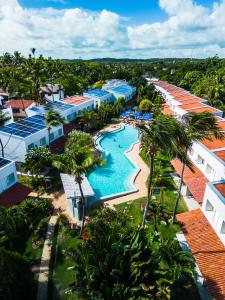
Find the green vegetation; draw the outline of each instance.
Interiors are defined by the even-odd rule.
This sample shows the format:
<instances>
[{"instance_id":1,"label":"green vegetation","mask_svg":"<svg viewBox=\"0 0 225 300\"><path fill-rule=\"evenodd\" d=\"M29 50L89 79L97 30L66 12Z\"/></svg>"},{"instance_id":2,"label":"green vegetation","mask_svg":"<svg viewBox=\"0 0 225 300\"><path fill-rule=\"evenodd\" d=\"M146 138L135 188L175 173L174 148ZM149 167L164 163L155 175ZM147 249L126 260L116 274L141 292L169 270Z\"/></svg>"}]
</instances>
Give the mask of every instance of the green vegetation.
<instances>
[{"instance_id":1,"label":"green vegetation","mask_svg":"<svg viewBox=\"0 0 225 300\"><path fill-rule=\"evenodd\" d=\"M153 210L157 209L157 205L152 200L152 191L155 184L153 180L155 173L154 166L157 153L159 152L172 158L179 157L177 158L182 158L183 161L188 161L186 153L184 149L188 148L191 142L188 138L184 129L184 125L182 124L172 117L169 116L159 115L148 126L144 125L140 125L139 127L141 131L141 146L142 150L145 154L149 161L150 169L149 178L147 186L148 186L147 199L144 211L143 212L143 217L142 224L145 224L146 215L149 209ZM157 173L157 183L156 188L159 184L160 178ZM164 183L162 179L160 185Z\"/></svg>"},{"instance_id":2,"label":"green vegetation","mask_svg":"<svg viewBox=\"0 0 225 300\"><path fill-rule=\"evenodd\" d=\"M38 266L42 253L42 249L46 234L49 216L52 212L52 205L47 199L36 200L28 199L18 206L14 206L10 208L6 208L0 207L0 242L1 246L0 251L0 277L5 279L0 281L0 299L17 299L21 300L26 299L31 299L35 297L35 277L31 270L32 266Z\"/></svg>"},{"instance_id":3,"label":"green vegetation","mask_svg":"<svg viewBox=\"0 0 225 300\"><path fill-rule=\"evenodd\" d=\"M91 299L146 299L150 298L159 299L170 299L172 294L174 299L180 299L180 291L187 290L188 298L184 295L182 299L198 299L194 289L195 275L194 266L194 262L190 254L181 250L177 242L172 238L168 238L162 237L160 232L153 232L148 230L148 227L137 227L126 212L112 210L108 208L104 208L97 211L95 216L92 217L85 228L82 240L72 249L64 249L64 255L72 258L74 268L69 268L73 275L74 281L69 290L72 295L74 291L82 291L88 294Z\"/></svg>"}]
</instances>

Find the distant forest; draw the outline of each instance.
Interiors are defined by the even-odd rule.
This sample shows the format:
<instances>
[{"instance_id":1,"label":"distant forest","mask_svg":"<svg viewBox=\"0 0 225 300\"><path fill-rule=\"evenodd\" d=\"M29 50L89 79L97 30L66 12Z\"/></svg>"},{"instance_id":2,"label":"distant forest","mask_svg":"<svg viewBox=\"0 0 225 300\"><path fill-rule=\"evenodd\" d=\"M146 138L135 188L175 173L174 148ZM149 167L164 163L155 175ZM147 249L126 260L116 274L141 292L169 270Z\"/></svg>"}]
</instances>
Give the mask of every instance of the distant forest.
<instances>
[{"instance_id":1,"label":"distant forest","mask_svg":"<svg viewBox=\"0 0 225 300\"><path fill-rule=\"evenodd\" d=\"M0 57L0 88L7 89L10 94L19 98L34 99L38 100L40 86L50 83L60 83L64 85L66 95L80 94L98 81L102 81L113 78L126 79L131 84L137 86L138 90L142 88L144 84L142 76L146 75L158 78L170 82L190 91L198 96L208 100L210 104L225 111L225 59L215 57L204 59L185 59L177 58L137 60L135 59L116 59L110 58L94 59L86 61L80 60L63 60L48 58L42 56L36 57L34 48L32 51L28 58L23 57L18 51L13 54L6 53Z\"/></svg>"}]
</instances>

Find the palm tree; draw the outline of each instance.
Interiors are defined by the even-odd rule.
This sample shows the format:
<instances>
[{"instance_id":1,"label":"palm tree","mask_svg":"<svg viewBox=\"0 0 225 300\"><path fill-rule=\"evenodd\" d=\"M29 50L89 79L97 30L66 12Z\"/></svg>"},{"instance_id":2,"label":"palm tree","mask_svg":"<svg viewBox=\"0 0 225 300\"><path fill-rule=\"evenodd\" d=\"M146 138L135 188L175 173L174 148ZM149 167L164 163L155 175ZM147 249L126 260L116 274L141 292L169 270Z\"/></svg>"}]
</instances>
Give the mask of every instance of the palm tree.
<instances>
[{"instance_id":1,"label":"palm tree","mask_svg":"<svg viewBox=\"0 0 225 300\"><path fill-rule=\"evenodd\" d=\"M5 125L7 121L11 119L10 116L7 116L9 115L1 110L0 111L0 127L1 127ZM4 148L1 138L0 139L1 152L3 159L4 157Z\"/></svg>"},{"instance_id":2,"label":"palm tree","mask_svg":"<svg viewBox=\"0 0 225 300\"><path fill-rule=\"evenodd\" d=\"M98 122L98 116L94 111L86 110L82 112L81 117L81 121L84 125L84 127L85 127L87 131L91 131L92 128L95 128Z\"/></svg>"},{"instance_id":3,"label":"palm tree","mask_svg":"<svg viewBox=\"0 0 225 300\"><path fill-rule=\"evenodd\" d=\"M57 111L51 110L49 110L47 114L45 119L48 131L49 146L49 150L51 153L51 138L50 140L51 128L53 127L62 125L66 123L64 118L60 116L60 115Z\"/></svg>"},{"instance_id":4,"label":"palm tree","mask_svg":"<svg viewBox=\"0 0 225 300\"><path fill-rule=\"evenodd\" d=\"M182 147L189 147L190 142L187 137L182 125L175 119L172 116L158 115L149 126L143 125L140 126L141 134L141 147L144 152L149 158L149 163L150 171L148 184L147 201L144 211L143 215L142 226L145 222L147 210L149 206L151 198L151 193L153 180L154 168L154 159L156 155L159 151L164 154L173 157L180 157L184 156L184 160L187 159Z\"/></svg>"},{"instance_id":5,"label":"palm tree","mask_svg":"<svg viewBox=\"0 0 225 300\"><path fill-rule=\"evenodd\" d=\"M35 56L36 48L32 48L30 49L33 56L35 59Z\"/></svg>"},{"instance_id":6,"label":"palm tree","mask_svg":"<svg viewBox=\"0 0 225 300\"><path fill-rule=\"evenodd\" d=\"M206 112L200 113L189 113L183 116L182 123L184 124L183 128L187 137L191 142L189 146L185 148L185 156L187 156L188 151L191 147L194 141L210 140L214 137L218 139L224 139L224 134L220 130L220 129L213 114ZM179 186L174 208L172 221L174 222L181 194L181 191L186 162L181 158L182 163L180 179Z\"/></svg>"},{"instance_id":7,"label":"palm tree","mask_svg":"<svg viewBox=\"0 0 225 300\"><path fill-rule=\"evenodd\" d=\"M88 174L93 168L102 164L102 160L100 158L96 158L92 150L88 147L77 148L77 145L74 145L74 149L70 148L69 150L65 151L65 154L61 155L58 160L53 163L54 166L63 171L75 177L75 182L78 184L81 197L82 213L82 220L80 234L81 237L83 230L85 218L85 214L86 202L82 187L82 182L84 178L84 175Z\"/></svg>"}]
</instances>

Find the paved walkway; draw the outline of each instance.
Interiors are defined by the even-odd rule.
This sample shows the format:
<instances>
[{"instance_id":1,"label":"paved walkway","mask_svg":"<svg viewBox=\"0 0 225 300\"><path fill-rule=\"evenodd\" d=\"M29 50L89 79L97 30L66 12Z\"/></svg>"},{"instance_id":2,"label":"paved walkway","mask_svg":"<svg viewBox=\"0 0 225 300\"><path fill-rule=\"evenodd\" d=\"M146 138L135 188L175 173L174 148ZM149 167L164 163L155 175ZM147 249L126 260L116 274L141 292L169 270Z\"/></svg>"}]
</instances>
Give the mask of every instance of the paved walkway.
<instances>
[{"instance_id":1,"label":"paved walkway","mask_svg":"<svg viewBox=\"0 0 225 300\"><path fill-rule=\"evenodd\" d=\"M55 226L57 222L58 217L56 211L54 211L54 213L51 217L48 225L46 237L44 244L43 249L40 266L38 281L37 300L47 300L48 298L48 287L49 267L51 257L52 241L52 240L54 233Z\"/></svg>"}]
</instances>

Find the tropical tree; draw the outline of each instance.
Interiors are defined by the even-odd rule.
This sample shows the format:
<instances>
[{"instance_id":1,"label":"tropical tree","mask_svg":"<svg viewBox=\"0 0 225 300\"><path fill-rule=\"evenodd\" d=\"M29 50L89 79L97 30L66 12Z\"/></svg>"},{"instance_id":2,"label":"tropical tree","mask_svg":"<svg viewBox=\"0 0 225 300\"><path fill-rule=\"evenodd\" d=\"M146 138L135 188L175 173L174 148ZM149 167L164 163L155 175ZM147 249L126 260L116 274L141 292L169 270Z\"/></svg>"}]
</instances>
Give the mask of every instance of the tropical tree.
<instances>
[{"instance_id":1,"label":"tropical tree","mask_svg":"<svg viewBox=\"0 0 225 300\"><path fill-rule=\"evenodd\" d=\"M54 127L62 125L66 123L65 119L62 117L60 115L57 111L51 110L49 110L46 115L45 119L48 131L49 149L50 153L51 151L51 128Z\"/></svg>"},{"instance_id":2,"label":"tropical tree","mask_svg":"<svg viewBox=\"0 0 225 300\"><path fill-rule=\"evenodd\" d=\"M188 165L189 163L185 154L184 149L190 145L190 141L186 135L186 131L183 129L183 125L171 116L159 115L147 126L145 125L140 125L141 135L141 147L144 152L147 156L149 160L150 171L148 185L147 200L145 208L143 213L143 217L142 224L145 224L146 215L151 199L151 193L153 180L154 170L154 159L156 155L159 151L164 154L173 157L183 157L184 160Z\"/></svg>"},{"instance_id":3,"label":"tropical tree","mask_svg":"<svg viewBox=\"0 0 225 300\"><path fill-rule=\"evenodd\" d=\"M74 149L78 149L86 147L91 148L94 146L94 142L93 139L90 134L78 130L74 130L70 132L68 136L69 137L66 143L65 148L67 152L69 151L73 151Z\"/></svg>"},{"instance_id":4,"label":"tropical tree","mask_svg":"<svg viewBox=\"0 0 225 300\"><path fill-rule=\"evenodd\" d=\"M21 300L28 299L32 299L32 293L34 286L33 274L31 272L30 263L26 259L16 252L8 251L4 248L0 248L0 275L1 279L0 284L0 298L5 300L6 299L16 299Z\"/></svg>"},{"instance_id":5,"label":"tropical tree","mask_svg":"<svg viewBox=\"0 0 225 300\"><path fill-rule=\"evenodd\" d=\"M9 119L10 121L10 116L2 110L0 110L0 127L4 126ZM1 154L4 159L4 146L2 141L0 137Z\"/></svg>"},{"instance_id":6,"label":"tropical tree","mask_svg":"<svg viewBox=\"0 0 225 300\"><path fill-rule=\"evenodd\" d=\"M184 127L182 127L185 132L185 134L188 138L191 143L185 147L185 154L184 158L186 157L194 142L196 141L211 140L215 137L217 139L223 139L225 135L221 131L214 115L208 112L204 112L200 113L189 113L183 116L182 122ZM174 222L178 205L180 199L184 173L187 160L182 158L181 155L180 159L182 163L181 169L180 180L174 208L173 215L173 222Z\"/></svg>"},{"instance_id":7,"label":"tropical tree","mask_svg":"<svg viewBox=\"0 0 225 300\"><path fill-rule=\"evenodd\" d=\"M139 105L139 110L143 112L150 112L152 108L153 105L151 101L147 99L143 99L143 101L142 99Z\"/></svg>"},{"instance_id":8,"label":"tropical tree","mask_svg":"<svg viewBox=\"0 0 225 300\"><path fill-rule=\"evenodd\" d=\"M80 118L81 123L83 124L85 129L87 130L85 131L91 131L94 127L95 129L98 123L98 114L97 116L96 112L89 110L84 110L81 115Z\"/></svg>"},{"instance_id":9,"label":"tropical tree","mask_svg":"<svg viewBox=\"0 0 225 300\"><path fill-rule=\"evenodd\" d=\"M122 112L126 105L126 101L124 97L120 97L115 101L114 105L114 109L116 114L117 115Z\"/></svg>"},{"instance_id":10,"label":"tropical tree","mask_svg":"<svg viewBox=\"0 0 225 300\"><path fill-rule=\"evenodd\" d=\"M72 134L71 140L69 139L65 148L65 153L57 157L53 164L57 168L65 172L74 176L75 181L78 185L80 193L81 198L82 212L82 221L80 234L82 234L85 218L85 214L86 202L82 187L82 183L84 176L88 174L92 169L103 164L102 158L96 157L94 151L90 147L90 138L87 138L87 134L79 132ZM89 144L85 145L83 143L85 140L89 142ZM75 134L77 136L75 139ZM78 140L79 137L79 142Z\"/></svg>"},{"instance_id":11,"label":"tropical tree","mask_svg":"<svg viewBox=\"0 0 225 300\"><path fill-rule=\"evenodd\" d=\"M84 290L93 299L171 299L171 294L174 293L174 285L179 282L180 278L186 279L189 283L193 283L195 279L195 265L191 254L181 250L177 241L161 239L160 234L150 233L149 229L142 227L136 228L125 211L119 211L106 208L97 211L95 216L88 222L85 233L85 237L70 253L73 258L75 265L73 269L75 276L75 290ZM180 299L177 294L174 299Z\"/></svg>"}]
</instances>

